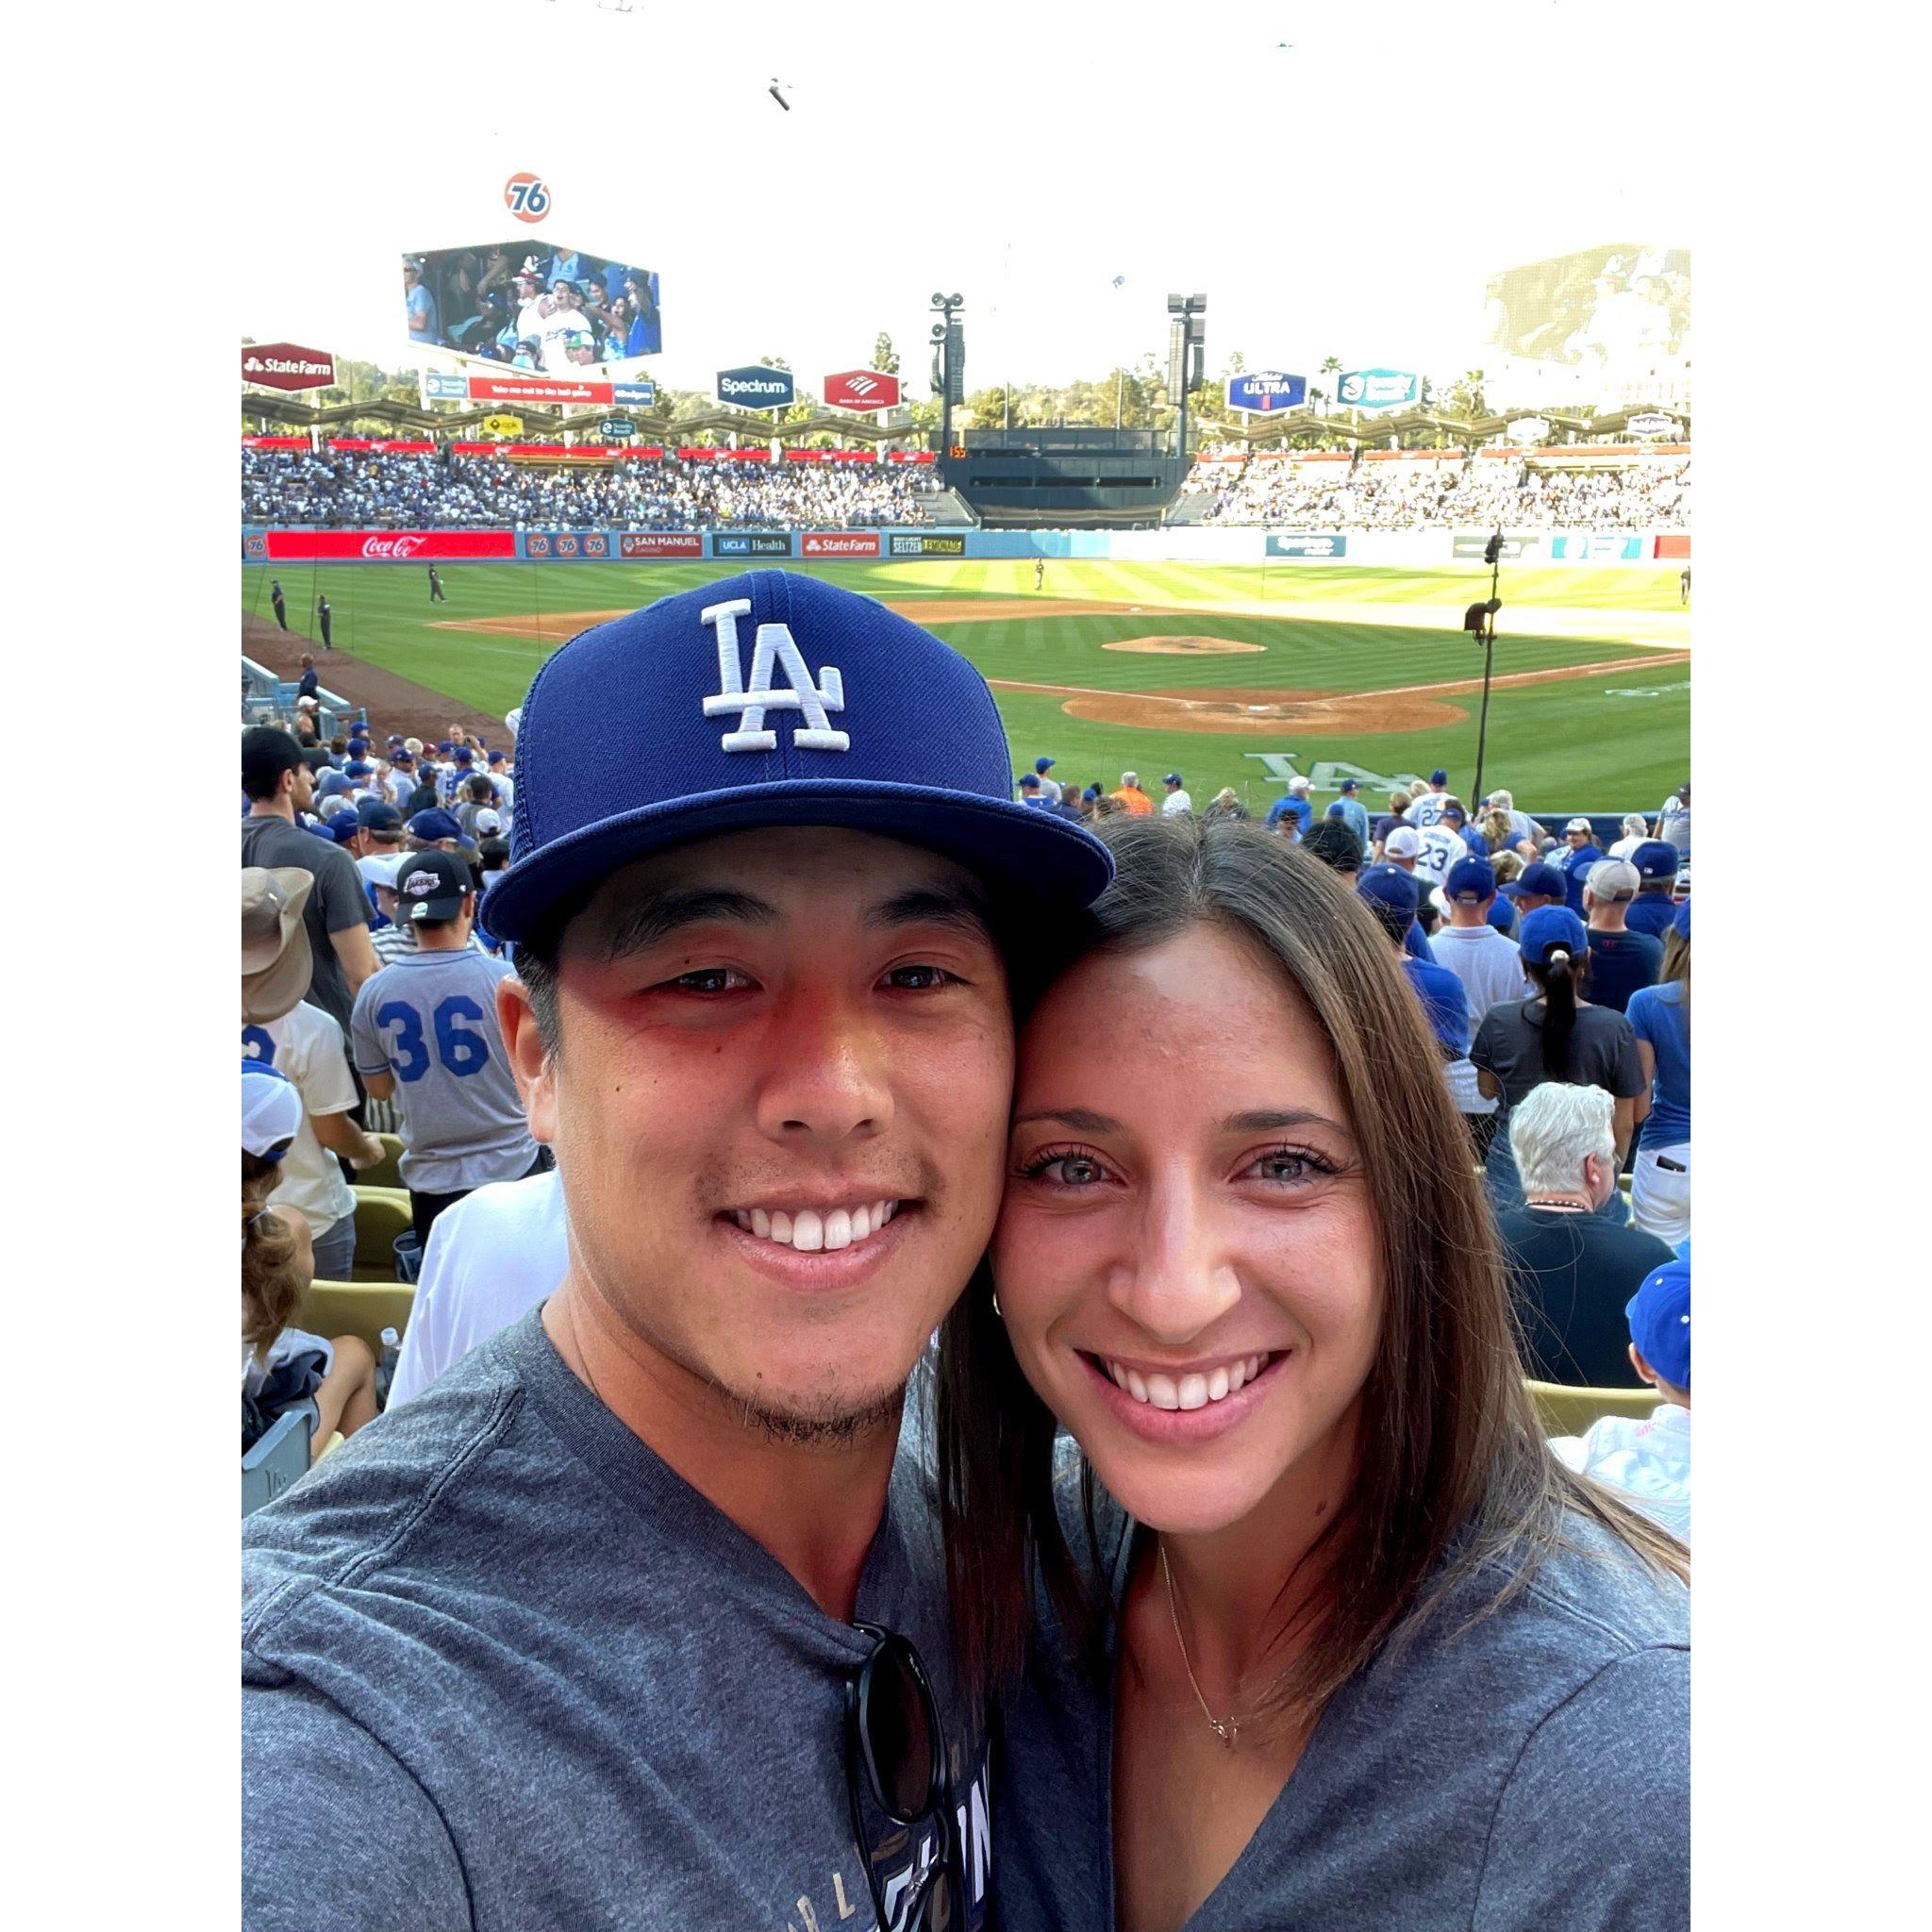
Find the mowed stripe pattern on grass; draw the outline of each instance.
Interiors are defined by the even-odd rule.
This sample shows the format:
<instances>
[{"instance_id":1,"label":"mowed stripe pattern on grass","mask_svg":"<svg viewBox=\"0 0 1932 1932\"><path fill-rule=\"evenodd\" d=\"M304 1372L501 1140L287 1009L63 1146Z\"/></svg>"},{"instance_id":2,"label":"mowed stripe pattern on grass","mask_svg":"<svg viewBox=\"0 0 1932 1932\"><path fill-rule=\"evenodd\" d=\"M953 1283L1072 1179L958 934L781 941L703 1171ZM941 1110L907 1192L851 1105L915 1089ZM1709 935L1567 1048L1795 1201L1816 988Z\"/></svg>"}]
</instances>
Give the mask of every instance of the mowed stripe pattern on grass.
<instances>
[{"instance_id":1,"label":"mowed stripe pattern on grass","mask_svg":"<svg viewBox=\"0 0 1932 1932\"><path fill-rule=\"evenodd\" d=\"M1426 629L1377 619L1376 608L1432 606L1453 614L1488 589L1487 570L1389 571L1344 565L1208 566L1049 560L1043 593L1034 593L1032 563L928 560L791 566L903 607L977 596L1040 607L1040 615L932 625L991 679L1132 691L1229 689L1346 691L1430 685L1480 675L1480 654L1457 628ZM242 608L269 617L268 577L280 575L294 627L312 636L314 596L329 595L337 641L358 656L498 716L520 701L550 647L533 638L432 627L452 622L629 608L741 573L732 564L444 565L445 602L430 605L425 572L410 566L243 568ZM1509 783L1529 808L1653 809L1689 767L1689 695L1684 666L1660 658L1657 673L1624 671L1494 693L1486 783ZM1302 771L1320 761L1351 762L1378 774L1447 766L1460 786L1473 778L1476 703L1462 722L1435 730L1285 741L1141 730L1066 717L1058 693L997 689L1019 772L1043 753L1060 759L1056 775L1115 781L1125 767L1150 777L1178 766L1199 804L1230 783L1258 810L1281 791L1253 754L1287 752ZM1674 570L1574 568L1507 571L1497 675L1628 660L1646 647L1688 641ZM1120 637L1221 635L1264 647L1235 657L1131 655L1100 648ZM1562 608L1596 636L1515 636L1508 628L1510 609ZM1062 600L1143 605L1138 613L1058 615ZM1251 608L1278 601L1299 614L1273 618ZM1656 690L1653 697L1609 697L1618 689ZM1302 615L1312 604L1333 608L1333 617Z\"/></svg>"}]
</instances>

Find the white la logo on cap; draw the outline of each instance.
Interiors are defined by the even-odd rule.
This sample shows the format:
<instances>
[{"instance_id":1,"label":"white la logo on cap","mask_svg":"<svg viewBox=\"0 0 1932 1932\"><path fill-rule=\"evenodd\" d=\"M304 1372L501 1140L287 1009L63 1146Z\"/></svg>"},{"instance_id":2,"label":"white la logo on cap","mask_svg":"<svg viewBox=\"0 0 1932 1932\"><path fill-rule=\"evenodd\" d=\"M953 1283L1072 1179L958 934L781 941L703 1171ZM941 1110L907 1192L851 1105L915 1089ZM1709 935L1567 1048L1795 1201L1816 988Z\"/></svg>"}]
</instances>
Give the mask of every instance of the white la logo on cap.
<instances>
[{"instance_id":1,"label":"white la logo on cap","mask_svg":"<svg viewBox=\"0 0 1932 1932\"><path fill-rule=\"evenodd\" d=\"M703 699L703 714L708 718L740 713L739 728L723 734L720 744L725 752L774 751L777 734L764 725L767 709L800 711L805 722L792 729L792 743L801 748L841 753L850 749L849 734L831 728L827 713L843 709L841 675L835 667L823 667L816 686L787 625L762 622L758 627L749 684L741 683L737 618L751 613L751 601L740 598L701 609L700 624L715 625L722 691ZM789 690L774 691L770 680L775 667L788 678Z\"/></svg>"},{"instance_id":2,"label":"white la logo on cap","mask_svg":"<svg viewBox=\"0 0 1932 1932\"><path fill-rule=\"evenodd\" d=\"M436 873L425 871L419 871L410 874L403 888L404 895L412 898L423 898L434 895L443 882Z\"/></svg>"}]
</instances>

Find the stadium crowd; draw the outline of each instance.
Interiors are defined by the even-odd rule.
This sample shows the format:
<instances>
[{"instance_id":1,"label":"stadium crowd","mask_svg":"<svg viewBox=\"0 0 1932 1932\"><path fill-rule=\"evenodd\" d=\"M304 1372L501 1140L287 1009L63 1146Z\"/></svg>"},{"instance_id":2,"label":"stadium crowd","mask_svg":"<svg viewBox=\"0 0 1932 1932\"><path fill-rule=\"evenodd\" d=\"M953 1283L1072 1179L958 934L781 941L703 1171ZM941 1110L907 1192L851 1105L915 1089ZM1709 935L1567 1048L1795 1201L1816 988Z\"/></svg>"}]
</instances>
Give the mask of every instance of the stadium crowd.
<instances>
[{"instance_id":1,"label":"stadium crowd","mask_svg":"<svg viewBox=\"0 0 1932 1932\"><path fill-rule=\"evenodd\" d=\"M405 321L412 342L446 347L527 372L564 375L575 369L658 353L662 345L656 277L647 271L566 250L526 255L518 263L509 248L496 246L404 258Z\"/></svg>"},{"instance_id":2,"label":"stadium crowd","mask_svg":"<svg viewBox=\"0 0 1932 1932\"><path fill-rule=\"evenodd\" d=\"M1690 458L1648 458L1614 468L1554 469L1520 459L1450 457L1439 461L1409 459L1302 462L1291 458L1251 457L1243 463L1196 462L1185 488L1214 500L1206 521L1233 525L1290 525L1347 529L1479 528L1601 530L1655 527L1689 529L1690 509Z\"/></svg>"},{"instance_id":3,"label":"stadium crowd","mask_svg":"<svg viewBox=\"0 0 1932 1932\"><path fill-rule=\"evenodd\" d=\"M539 467L497 458L384 451L287 452L242 450L242 521L287 526L379 528L530 526L583 528L705 529L723 526L871 526L931 522L925 502L940 486L931 466L878 463L797 464L732 459L630 459L605 469Z\"/></svg>"},{"instance_id":4,"label":"stadium crowd","mask_svg":"<svg viewBox=\"0 0 1932 1932\"><path fill-rule=\"evenodd\" d=\"M590 1923L612 1895L669 1925L704 1887L717 1923L747 1923L778 1880L808 1923L872 1907L878 1924L977 1924L996 1870L1001 1924L1066 1925L1141 1851L1094 1828L1125 1791L1250 1791L1241 1924L1318 1923L1324 1900L1374 1896L1377 1924L1428 1890L1423 1923L1680 1932L1687 1926L1690 1461L1690 783L1654 810L1544 825L1501 789L1464 804L1442 768L1372 809L1352 777L1322 807L1300 776L1256 824L1232 788L1197 804L1183 770L1069 783L1044 752L1003 792L1007 730L976 674L907 618L807 575L755 576L742 605L809 665L841 654L840 725L872 730L877 821L828 817L823 791L728 762L765 708L664 707L651 682L611 669L718 646L686 592L565 644L533 688L543 753L518 773L519 707L497 732L421 741L368 718L325 741L313 695L242 727L243 1474L292 1443L287 1487L244 1527L244 1925ZM1029 1540L1052 1536L1056 1444L1080 1443L1138 1602L1110 1641L1163 1661L1160 1698L1106 1745L1109 1690L1028 1633ZM1362 1619L1357 1649L1314 1650L1320 1736L1217 1659L1205 1695L1187 1644L1219 1613L1200 1563L1269 1604L1330 1533L1345 1540L1315 1642ZM980 1457L940 1557L920 1461L895 1446L925 1378L943 1467ZM380 1254L409 1298L399 1336L321 1328ZM1017 943L1053 962L1018 1031L990 899L1036 893ZM1205 1408L1256 1388L1232 1427L1293 1374L1285 1424L1221 1454ZM1642 1770L1644 1815L1561 1798L1618 1750ZM1205 1811L1159 1800L1139 1828L1192 1852ZM1286 1832L1317 1779L1344 1780L1314 1811L1339 1866ZM1257 1497L1298 1514L1279 1537L1233 1536ZM1292 1716L1294 1807L1268 1750ZM1140 1329L1161 1360L1089 1354ZM997 1693L1002 1756L988 1796L986 1717ZM1173 1353L1232 1323L1222 1360ZM789 1774L747 1788L747 1750Z\"/></svg>"}]
</instances>

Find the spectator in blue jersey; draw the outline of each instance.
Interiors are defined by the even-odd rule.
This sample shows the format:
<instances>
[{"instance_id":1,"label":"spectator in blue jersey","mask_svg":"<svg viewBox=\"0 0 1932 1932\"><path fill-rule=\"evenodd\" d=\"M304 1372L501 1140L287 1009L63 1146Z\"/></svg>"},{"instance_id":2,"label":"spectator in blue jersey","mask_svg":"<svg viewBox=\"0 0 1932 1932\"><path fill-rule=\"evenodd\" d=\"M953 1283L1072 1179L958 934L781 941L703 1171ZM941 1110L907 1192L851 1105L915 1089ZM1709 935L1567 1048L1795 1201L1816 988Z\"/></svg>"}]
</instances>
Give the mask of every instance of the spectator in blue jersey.
<instances>
[{"instance_id":1,"label":"spectator in blue jersey","mask_svg":"<svg viewBox=\"0 0 1932 1932\"><path fill-rule=\"evenodd\" d=\"M1631 1214L1636 1224L1674 1246L1689 1242L1690 1225L1690 921L1689 901L1676 908L1675 923L1664 941L1660 982L1632 995L1626 1017L1636 1038L1642 1068L1652 1083L1651 1110L1643 1121L1633 1169Z\"/></svg>"},{"instance_id":2,"label":"spectator in blue jersey","mask_svg":"<svg viewBox=\"0 0 1932 1932\"><path fill-rule=\"evenodd\" d=\"M1562 850L1552 854L1550 862L1563 876L1565 883L1565 904L1572 912L1581 917L1583 890L1591 868L1606 857L1596 844L1593 829L1589 819L1579 815L1571 819L1565 826Z\"/></svg>"},{"instance_id":3,"label":"spectator in blue jersey","mask_svg":"<svg viewBox=\"0 0 1932 1932\"><path fill-rule=\"evenodd\" d=\"M1499 902L1495 872L1490 861L1471 857L1452 865L1442 888L1450 920L1432 934L1428 942L1433 962L1454 974L1464 989L1471 1030L1479 1025L1491 1007L1523 997L1528 989L1517 945L1491 924L1490 913ZM1497 1100L1483 1093L1472 1064L1466 1079L1457 1086L1454 1096L1468 1128L1476 1159L1484 1159L1498 1120Z\"/></svg>"},{"instance_id":4,"label":"spectator in blue jersey","mask_svg":"<svg viewBox=\"0 0 1932 1932\"><path fill-rule=\"evenodd\" d=\"M1538 860L1524 866L1512 883L1503 884L1498 890L1513 903L1519 920L1544 907L1564 907L1567 902L1567 880L1559 869L1547 861Z\"/></svg>"},{"instance_id":5,"label":"spectator in blue jersey","mask_svg":"<svg viewBox=\"0 0 1932 1932\"><path fill-rule=\"evenodd\" d=\"M471 945L477 899L468 867L453 854L429 850L409 856L398 869L398 918L413 926L417 946L368 980L358 996L351 1031L355 1064L372 1096L396 1102L404 1148L400 1165L420 1242L442 1209L478 1186L547 1171L553 1159L533 1139L499 1029L495 991L512 969Z\"/></svg>"},{"instance_id":6,"label":"spectator in blue jersey","mask_svg":"<svg viewBox=\"0 0 1932 1932\"><path fill-rule=\"evenodd\" d=\"M1312 825L1313 814L1309 796L1310 781L1306 775L1297 775L1290 780L1286 793L1270 807L1265 822L1268 829L1275 829L1284 817L1291 816L1297 821L1298 836L1305 841Z\"/></svg>"},{"instance_id":7,"label":"spectator in blue jersey","mask_svg":"<svg viewBox=\"0 0 1932 1932\"><path fill-rule=\"evenodd\" d=\"M1045 795L1040 775L1029 771L1018 778L1018 795L1020 804L1036 808L1050 809L1053 802Z\"/></svg>"},{"instance_id":8,"label":"spectator in blue jersey","mask_svg":"<svg viewBox=\"0 0 1932 1932\"><path fill-rule=\"evenodd\" d=\"M1676 848L1665 841L1652 840L1639 844L1629 858L1639 876L1638 891L1625 915L1629 930L1647 933L1660 939L1670 930L1678 908L1672 896L1680 862Z\"/></svg>"},{"instance_id":9,"label":"spectator in blue jersey","mask_svg":"<svg viewBox=\"0 0 1932 1932\"><path fill-rule=\"evenodd\" d=\"M1626 910L1637 895L1637 870L1625 861L1606 858L1591 869L1585 886L1584 901L1591 956L1591 981L1594 1002L1624 1013L1636 991L1657 983L1662 964L1662 942L1651 935L1627 929Z\"/></svg>"},{"instance_id":10,"label":"spectator in blue jersey","mask_svg":"<svg viewBox=\"0 0 1932 1932\"><path fill-rule=\"evenodd\" d=\"M1341 815L1348 824L1365 855L1369 849L1371 837L1371 827L1366 808L1357 798L1358 783L1355 778L1344 778L1340 785Z\"/></svg>"},{"instance_id":11,"label":"spectator in blue jersey","mask_svg":"<svg viewBox=\"0 0 1932 1932\"><path fill-rule=\"evenodd\" d=\"M1469 1061L1470 1029L1467 998L1457 974L1436 963L1425 948L1422 957L1413 957L1405 949L1407 935L1416 930L1416 915L1420 895L1415 879L1391 867L1376 867L1363 874L1357 889L1396 947L1405 973L1419 997L1444 1060L1446 1081L1453 1099L1463 1087L1474 1092L1476 1075Z\"/></svg>"}]
</instances>

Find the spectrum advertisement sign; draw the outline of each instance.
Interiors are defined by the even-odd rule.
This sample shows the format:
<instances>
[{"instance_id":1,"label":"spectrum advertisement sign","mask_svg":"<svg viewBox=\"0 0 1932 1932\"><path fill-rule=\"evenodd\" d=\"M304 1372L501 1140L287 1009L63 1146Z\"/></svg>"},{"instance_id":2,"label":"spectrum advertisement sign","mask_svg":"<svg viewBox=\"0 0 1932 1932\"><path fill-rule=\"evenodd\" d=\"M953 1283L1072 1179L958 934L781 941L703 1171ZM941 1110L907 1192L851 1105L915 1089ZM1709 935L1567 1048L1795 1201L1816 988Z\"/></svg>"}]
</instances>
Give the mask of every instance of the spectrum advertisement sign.
<instances>
[{"instance_id":1,"label":"spectrum advertisement sign","mask_svg":"<svg viewBox=\"0 0 1932 1932\"><path fill-rule=\"evenodd\" d=\"M964 534L936 535L891 533L888 540L888 554L892 557L941 557L962 558L966 555Z\"/></svg>"},{"instance_id":2,"label":"spectrum advertisement sign","mask_svg":"<svg viewBox=\"0 0 1932 1932\"><path fill-rule=\"evenodd\" d=\"M1266 540L1265 555L1270 558L1290 558L1310 559L1339 558L1346 555L1346 536L1322 534L1269 533Z\"/></svg>"},{"instance_id":3,"label":"spectrum advertisement sign","mask_svg":"<svg viewBox=\"0 0 1932 1932\"><path fill-rule=\"evenodd\" d=\"M1419 377L1413 373L1376 368L1344 373L1338 378L1337 396L1341 406L1357 408L1376 409L1415 404L1419 400L1420 388Z\"/></svg>"},{"instance_id":4,"label":"spectrum advertisement sign","mask_svg":"<svg viewBox=\"0 0 1932 1932\"><path fill-rule=\"evenodd\" d=\"M778 409L791 407L795 400L795 381L791 372L762 365L748 365L717 373L715 393L718 402L756 409Z\"/></svg>"},{"instance_id":5,"label":"spectrum advertisement sign","mask_svg":"<svg viewBox=\"0 0 1932 1932\"><path fill-rule=\"evenodd\" d=\"M422 532L273 529L266 533L265 555L270 562L348 561L395 563L425 563L439 561L514 559L518 553L513 530L441 530Z\"/></svg>"},{"instance_id":6,"label":"spectrum advertisement sign","mask_svg":"<svg viewBox=\"0 0 1932 1932\"><path fill-rule=\"evenodd\" d=\"M1226 385L1226 407L1232 409L1264 413L1301 406L1306 402L1307 385L1306 376L1276 372L1251 372L1228 378Z\"/></svg>"},{"instance_id":7,"label":"spectrum advertisement sign","mask_svg":"<svg viewBox=\"0 0 1932 1932\"><path fill-rule=\"evenodd\" d=\"M694 532L627 532L620 536L621 556L627 558L698 558L703 554L702 533Z\"/></svg>"},{"instance_id":8,"label":"spectrum advertisement sign","mask_svg":"<svg viewBox=\"0 0 1932 1932\"><path fill-rule=\"evenodd\" d=\"M880 536L875 532L806 532L801 535L801 555L805 557L860 558L877 558L880 554Z\"/></svg>"}]
</instances>

